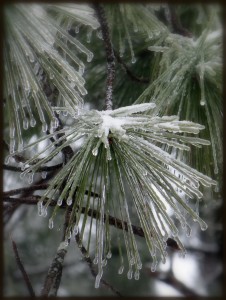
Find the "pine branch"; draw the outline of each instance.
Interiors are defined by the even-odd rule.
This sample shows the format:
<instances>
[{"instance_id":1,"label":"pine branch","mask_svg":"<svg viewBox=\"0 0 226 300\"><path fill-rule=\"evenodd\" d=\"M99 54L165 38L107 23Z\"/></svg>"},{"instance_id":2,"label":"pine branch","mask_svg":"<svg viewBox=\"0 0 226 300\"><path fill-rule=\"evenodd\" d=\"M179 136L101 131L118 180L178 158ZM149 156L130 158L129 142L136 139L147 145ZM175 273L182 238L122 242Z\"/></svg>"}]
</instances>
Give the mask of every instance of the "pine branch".
<instances>
[{"instance_id":1,"label":"pine branch","mask_svg":"<svg viewBox=\"0 0 226 300\"><path fill-rule=\"evenodd\" d=\"M15 203L34 205L38 203L38 202L41 198L41 196L33 196L27 197L13 198L5 196L4 196L3 200L4 202ZM116 227L117 228L122 230L124 224L124 228L127 232L128 230L128 226L127 222L123 221L123 226L121 220L109 215L108 218L109 224ZM179 246L175 240L171 238L168 238L166 242L168 247L169 247L175 250L181 250ZM138 226L134 225L132 225L132 229L134 234L141 237L144 237L144 232L142 228ZM90 209L87 212L88 216L95 218L98 218L99 211ZM57 202L53 200L49 205L51 206L55 206ZM65 209L67 205L63 203L60 207L61 209ZM85 207L82 207L81 213L85 213L86 209ZM106 221L106 215L104 215L104 221ZM44 204L46 200L47 201L49 200L47 198L44 202Z\"/></svg>"},{"instance_id":2,"label":"pine branch","mask_svg":"<svg viewBox=\"0 0 226 300\"><path fill-rule=\"evenodd\" d=\"M79 232L75 237L76 241L79 246L78 248L79 248L83 256L84 261L86 261L90 269L92 275L95 277L97 276L97 272L94 267L94 265L91 259L88 255L88 253L84 245L81 245L80 237ZM100 282L109 289L115 294L118 296L122 297L122 294L109 283L105 280L101 278Z\"/></svg>"},{"instance_id":3,"label":"pine branch","mask_svg":"<svg viewBox=\"0 0 226 300\"><path fill-rule=\"evenodd\" d=\"M106 54L107 64L107 75L106 90L105 109L107 110L111 110L113 105L112 103L113 83L113 82L115 78L115 58L111 40L110 37L109 29L104 9L102 5L98 3L95 3L94 6L100 26L104 42Z\"/></svg>"},{"instance_id":4,"label":"pine branch","mask_svg":"<svg viewBox=\"0 0 226 300\"><path fill-rule=\"evenodd\" d=\"M14 240L11 238L12 245L16 261L20 271L23 277L25 283L29 292L31 298L32 296L32 298L36 297L32 286L30 280L21 260L19 254L17 246Z\"/></svg>"}]
</instances>

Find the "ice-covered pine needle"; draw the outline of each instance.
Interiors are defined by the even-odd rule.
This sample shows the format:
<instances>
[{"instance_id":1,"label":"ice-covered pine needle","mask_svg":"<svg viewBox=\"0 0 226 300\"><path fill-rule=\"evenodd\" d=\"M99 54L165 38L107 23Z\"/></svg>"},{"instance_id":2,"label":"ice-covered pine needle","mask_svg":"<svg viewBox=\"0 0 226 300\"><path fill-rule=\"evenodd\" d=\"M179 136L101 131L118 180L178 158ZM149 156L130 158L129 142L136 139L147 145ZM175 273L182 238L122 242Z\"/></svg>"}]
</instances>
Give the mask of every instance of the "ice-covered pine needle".
<instances>
[{"instance_id":1,"label":"ice-covered pine needle","mask_svg":"<svg viewBox=\"0 0 226 300\"><path fill-rule=\"evenodd\" d=\"M179 121L177 116L167 116L159 117L149 113L155 108L155 103L146 103L105 111L84 111L75 118L74 125L60 131L66 135L62 138L62 145L57 147L51 143L42 151L29 160L24 167L23 175L35 172L40 167L61 151L63 147L69 145L73 146L78 140L82 141L80 148L75 150L75 154L53 179L38 204L39 215L47 216L47 207L53 199L57 202L49 222L50 229L54 227L54 218L64 199L71 208L71 214L67 231L65 243L73 235L80 233L80 243L85 244L89 254L92 247L96 248L94 261L98 266L98 273L95 286L98 287L103 273L103 268L112 255L111 248L114 242L111 238L112 225L110 221L112 217L121 220L121 230L117 229L118 239L118 246L121 263L119 267L119 275L127 266L128 270L127 277L139 279L139 271L142 267L142 264L133 230L131 216L136 212L140 225L143 229L147 245L153 260L152 270L155 270L159 257L164 262L166 258L166 240L172 235L184 252L183 246L178 237L178 229L174 222L175 216L184 230L190 236L190 228L189 223L193 220L199 223L202 230L207 229L207 224L199 217L198 212L189 206L187 199L193 199L194 203L203 197L199 185L207 186L216 185L215 181L190 167L162 149L162 145L168 145L176 149L189 150L189 145L210 145L208 141L192 136L205 128L201 125L187 121ZM34 164L37 159L42 157L46 150L49 154ZM122 240L126 251L127 259L124 258ZM45 138L47 139L55 134L53 133ZM174 212L174 218L169 211ZM186 136L180 134L186 132Z\"/></svg>"}]
</instances>

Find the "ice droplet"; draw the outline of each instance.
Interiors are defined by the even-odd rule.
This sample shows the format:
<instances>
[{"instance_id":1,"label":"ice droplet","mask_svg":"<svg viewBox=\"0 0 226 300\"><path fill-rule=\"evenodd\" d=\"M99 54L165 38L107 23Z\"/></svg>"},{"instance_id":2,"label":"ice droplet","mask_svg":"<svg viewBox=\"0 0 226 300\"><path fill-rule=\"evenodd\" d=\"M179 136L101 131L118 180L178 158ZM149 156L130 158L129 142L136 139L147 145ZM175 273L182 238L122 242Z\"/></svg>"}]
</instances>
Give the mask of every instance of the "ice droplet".
<instances>
[{"instance_id":1,"label":"ice droplet","mask_svg":"<svg viewBox=\"0 0 226 300\"><path fill-rule=\"evenodd\" d=\"M31 118L30 121L30 125L31 127L35 127L36 123L36 122L35 118Z\"/></svg>"},{"instance_id":2,"label":"ice droplet","mask_svg":"<svg viewBox=\"0 0 226 300\"><path fill-rule=\"evenodd\" d=\"M49 229L53 229L54 224L53 223L53 219L51 217L49 220Z\"/></svg>"},{"instance_id":3,"label":"ice droplet","mask_svg":"<svg viewBox=\"0 0 226 300\"><path fill-rule=\"evenodd\" d=\"M135 280L139 280L140 275L139 270L136 270L134 274L134 278Z\"/></svg>"},{"instance_id":4,"label":"ice droplet","mask_svg":"<svg viewBox=\"0 0 226 300\"><path fill-rule=\"evenodd\" d=\"M107 264L107 259L104 259L102 262L102 266L105 267Z\"/></svg>"},{"instance_id":5,"label":"ice droplet","mask_svg":"<svg viewBox=\"0 0 226 300\"><path fill-rule=\"evenodd\" d=\"M43 211L42 216L45 217L47 216L47 208L43 208Z\"/></svg>"},{"instance_id":6,"label":"ice droplet","mask_svg":"<svg viewBox=\"0 0 226 300\"><path fill-rule=\"evenodd\" d=\"M129 280L132 279L133 272L132 269L129 269L128 274L127 272L127 277Z\"/></svg>"},{"instance_id":7,"label":"ice droplet","mask_svg":"<svg viewBox=\"0 0 226 300\"><path fill-rule=\"evenodd\" d=\"M63 200L59 198L57 202L57 205L60 206L62 205Z\"/></svg>"},{"instance_id":8,"label":"ice droplet","mask_svg":"<svg viewBox=\"0 0 226 300\"><path fill-rule=\"evenodd\" d=\"M94 54L93 56L93 53L89 53L87 56L87 62L91 62L93 58Z\"/></svg>"},{"instance_id":9,"label":"ice droplet","mask_svg":"<svg viewBox=\"0 0 226 300\"><path fill-rule=\"evenodd\" d=\"M94 148L92 151L92 154L95 156L97 156L98 152L98 148Z\"/></svg>"},{"instance_id":10,"label":"ice droplet","mask_svg":"<svg viewBox=\"0 0 226 300\"><path fill-rule=\"evenodd\" d=\"M205 101L203 100L201 100L200 103L201 106L204 106L205 105Z\"/></svg>"},{"instance_id":11,"label":"ice droplet","mask_svg":"<svg viewBox=\"0 0 226 300\"><path fill-rule=\"evenodd\" d=\"M109 259L112 257L112 253L110 251L108 252L106 257Z\"/></svg>"},{"instance_id":12,"label":"ice droplet","mask_svg":"<svg viewBox=\"0 0 226 300\"><path fill-rule=\"evenodd\" d=\"M38 215L41 216L42 216L43 212L43 202L42 201L37 203L38 211Z\"/></svg>"},{"instance_id":13,"label":"ice droplet","mask_svg":"<svg viewBox=\"0 0 226 300\"><path fill-rule=\"evenodd\" d=\"M124 266L123 265L121 266L120 267L118 271L118 274L122 275L120 274L122 274L124 270Z\"/></svg>"},{"instance_id":14,"label":"ice droplet","mask_svg":"<svg viewBox=\"0 0 226 300\"><path fill-rule=\"evenodd\" d=\"M67 200L67 204L69 207L72 203L74 201L70 198L68 198Z\"/></svg>"},{"instance_id":15,"label":"ice droplet","mask_svg":"<svg viewBox=\"0 0 226 300\"><path fill-rule=\"evenodd\" d=\"M131 61L133 65L136 61L136 59L134 55L131 60Z\"/></svg>"},{"instance_id":16,"label":"ice droplet","mask_svg":"<svg viewBox=\"0 0 226 300\"><path fill-rule=\"evenodd\" d=\"M45 132L47 131L48 127L47 123L45 121L42 125L42 131Z\"/></svg>"},{"instance_id":17,"label":"ice droplet","mask_svg":"<svg viewBox=\"0 0 226 300\"><path fill-rule=\"evenodd\" d=\"M5 157L4 163L7 165L9 164L11 156L9 155Z\"/></svg>"},{"instance_id":18,"label":"ice droplet","mask_svg":"<svg viewBox=\"0 0 226 300\"><path fill-rule=\"evenodd\" d=\"M45 171L41 172L41 175L42 179L46 179L47 175L47 173L48 172Z\"/></svg>"},{"instance_id":19,"label":"ice droplet","mask_svg":"<svg viewBox=\"0 0 226 300\"><path fill-rule=\"evenodd\" d=\"M34 173L33 172L29 174L28 175L28 183L30 184L34 183L33 182Z\"/></svg>"},{"instance_id":20,"label":"ice droplet","mask_svg":"<svg viewBox=\"0 0 226 300\"><path fill-rule=\"evenodd\" d=\"M28 129L29 125L28 119L26 117L23 121L23 129L26 130Z\"/></svg>"},{"instance_id":21,"label":"ice droplet","mask_svg":"<svg viewBox=\"0 0 226 300\"><path fill-rule=\"evenodd\" d=\"M186 236L188 237L192 236L191 235L192 230L190 226L187 225L186 230Z\"/></svg>"}]
</instances>

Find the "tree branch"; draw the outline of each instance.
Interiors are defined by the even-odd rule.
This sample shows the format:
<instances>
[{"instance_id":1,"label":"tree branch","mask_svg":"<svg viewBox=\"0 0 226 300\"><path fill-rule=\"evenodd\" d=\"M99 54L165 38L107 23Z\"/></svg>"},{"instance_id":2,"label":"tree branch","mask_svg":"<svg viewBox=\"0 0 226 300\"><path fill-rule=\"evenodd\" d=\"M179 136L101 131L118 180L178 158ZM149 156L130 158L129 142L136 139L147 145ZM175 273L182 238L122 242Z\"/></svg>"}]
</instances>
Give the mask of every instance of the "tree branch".
<instances>
[{"instance_id":1,"label":"tree branch","mask_svg":"<svg viewBox=\"0 0 226 300\"><path fill-rule=\"evenodd\" d=\"M18 251L17 246L14 240L11 238L12 245L15 256L16 261L20 271L21 271L23 278L29 292L29 293L32 298L36 297L32 286L29 278L26 272L19 255Z\"/></svg>"},{"instance_id":2,"label":"tree branch","mask_svg":"<svg viewBox=\"0 0 226 300\"><path fill-rule=\"evenodd\" d=\"M37 204L37 203L41 198L41 196L30 196L32 197L19 198L15 198L5 197L4 196L3 201L8 202L18 202L21 204L28 204L32 205ZM108 217L109 221L109 224L114 226L119 229L123 230L122 220L119 219L109 215ZM181 250L180 248L174 239L170 238L168 238L166 242L168 247L169 247L175 250ZM141 237L144 237L144 232L142 228L138 226L134 225L132 225L132 229L134 234ZM89 215L88 216L96 218L98 217L98 211L96 210L89 209L87 213ZM128 230L128 226L127 222L123 221L124 227L127 232ZM51 206L55 206L57 202L53 200L49 205ZM59 207L62 209L65 209L67 205L66 204L61 204L63 205ZM84 207L83 207L81 213L85 213L86 208ZM104 222L106 219L106 215L104 215ZM47 198L44 202L48 200Z\"/></svg>"},{"instance_id":3,"label":"tree branch","mask_svg":"<svg viewBox=\"0 0 226 300\"><path fill-rule=\"evenodd\" d=\"M91 259L88 255L88 253L84 245L78 247L80 250L82 254L83 258L87 263L90 269L92 275L95 277L97 276L97 271L96 271L93 263ZM103 279L101 279L100 282L109 289L115 294L118 296L122 297L122 294L110 284L107 281ZM81 245L79 232L75 237L76 241L78 245Z\"/></svg>"},{"instance_id":4,"label":"tree branch","mask_svg":"<svg viewBox=\"0 0 226 300\"><path fill-rule=\"evenodd\" d=\"M105 109L107 110L111 110L113 105L112 103L113 83L115 76L115 60L114 53L111 40L110 37L109 29L104 9L102 5L98 3L96 3L93 5L97 15L98 21L99 21L102 34L104 42L106 54L107 64L107 75L106 90Z\"/></svg>"},{"instance_id":5,"label":"tree branch","mask_svg":"<svg viewBox=\"0 0 226 300\"><path fill-rule=\"evenodd\" d=\"M41 292L41 296L46 297L48 296L51 290L52 287L53 291L52 295L56 296L57 291L59 287L60 282L57 282L57 280L61 279L64 260L64 259L67 253L66 246L65 248L64 242L61 242L57 250L57 252L48 271L43 287Z\"/></svg>"}]
</instances>

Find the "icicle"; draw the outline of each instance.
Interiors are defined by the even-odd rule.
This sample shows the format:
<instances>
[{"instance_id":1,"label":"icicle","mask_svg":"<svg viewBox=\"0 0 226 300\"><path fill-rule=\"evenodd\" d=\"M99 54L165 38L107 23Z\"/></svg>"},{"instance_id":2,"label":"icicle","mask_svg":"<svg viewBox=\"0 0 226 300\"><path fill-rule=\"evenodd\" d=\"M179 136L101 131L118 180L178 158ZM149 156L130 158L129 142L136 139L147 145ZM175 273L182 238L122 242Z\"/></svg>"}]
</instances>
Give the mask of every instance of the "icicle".
<instances>
[{"instance_id":1,"label":"icicle","mask_svg":"<svg viewBox=\"0 0 226 300\"><path fill-rule=\"evenodd\" d=\"M28 119L26 117L23 121L23 129L26 130L28 129L29 125Z\"/></svg>"},{"instance_id":2,"label":"icicle","mask_svg":"<svg viewBox=\"0 0 226 300\"><path fill-rule=\"evenodd\" d=\"M38 215L41 216L43 215L43 201L39 201L37 204L38 210Z\"/></svg>"},{"instance_id":3,"label":"icicle","mask_svg":"<svg viewBox=\"0 0 226 300\"><path fill-rule=\"evenodd\" d=\"M10 154L13 154L15 151L15 143L16 145L15 139L10 139Z\"/></svg>"},{"instance_id":4,"label":"icicle","mask_svg":"<svg viewBox=\"0 0 226 300\"><path fill-rule=\"evenodd\" d=\"M43 212L42 216L45 217L47 217L48 212L47 211L47 207L45 207L44 209L43 207Z\"/></svg>"},{"instance_id":5,"label":"icicle","mask_svg":"<svg viewBox=\"0 0 226 300\"><path fill-rule=\"evenodd\" d=\"M93 30L94 29L90 28L87 33L87 43L90 43L91 42L91 38Z\"/></svg>"},{"instance_id":6,"label":"icicle","mask_svg":"<svg viewBox=\"0 0 226 300\"><path fill-rule=\"evenodd\" d=\"M135 280L139 280L140 275L139 270L136 270L134 273L134 278Z\"/></svg>"},{"instance_id":7,"label":"icicle","mask_svg":"<svg viewBox=\"0 0 226 300\"><path fill-rule=\"evenodd\" d=\"M127 274L127 277L129 280L132 279L133 274L133 270L131 269L130 268Z\"/></svg>"},{"instance_id":8,"label":"icicle","mask_svg":"<svg viewBox=\"0 0 226 300\"><path fill-rule=\"evenodd\" d=\"M28 183L31 184L33 183L34 172L30 172L32 173L28 174Z\"/></svg>"},{"instance_id":9,"label":"icicle","mask_svg":"<svg viewBox=\"0 0 226 300\"><path fill-rule=\"evenodd\" d=\"M11 156L9 155L5 157L4 163L7 165L10 163Z\"/></svg>"},{"instance_id":10,"label":"icicle","mask_svg":"<svg viewBox=\"0 0 226 300\"><path fill-rule=\"evenodd\" d=\"M42 125L42 131L45 132L48 130L48 126L46 122L45 121Z\"/></svg>"},{"instance_id":11,"label":"icicle","mask_svg":"<svg viewBox=\"0 0 226 300\"><path fill-rule=\"evenodd\" d=\"M156 271L157 266L158 262L156 256L152 256L153 261L151 265L151 271L154 272Z\"/></svg>"},{"instance_id":12,"label":"icicle","mask_svg":"<svg viewBox=\"0 0 226 300\"><path fill-rule=\"evenodd\" d=\"M101 277L99 274L96 276L95 284L95 288L99 288Z\"/></svg>"},{"instance_id":13,"label":"icicle","mask_svg":"<svg viewBox=\"0 0 226 300\"><path fill-rule=\"evenodd\" d=\"M191 236L192 229L191 228L189 225L186 225L186 236L189 237Z\"/></svg>"},{"instance_id":14,"label":"icicle","mask_svg":"<svg viewBox=\"0 0 226 300\"><path fill-rule=\"evenodd\" d=\"M118 274L122 275L121 274L123 273L124 269L124 265L121 265L119 269L118 270Z\"/></svg>"},{"instance_id":15,"label":"icicle","mask_svg":"<svg viewBox=\"0 0 226 300\"><path fill-rule=\"evenodd\" d=\"M49 220L49 229L53 229L54 225L53 220L51 217Z\"/></svg>"},{"instance_id":16,"label":"icicle","mask_svg":"<svg viewBox=\"0 0 226 300\"><path fill-rule=\"evenodd\" d=\"M35 127L36 123L35 117L34 119L33 116L30 120L30 125L31 127Z\"/></svg>"},{"instance_id":17,"label":"icicle","mask_svg":"<svg viewBox=\"0 0 226 300\"><path fill-rule=\"evenodd\" d=\"M68 198L67 201L67 205L70 206L71 205L73 201L72 198Z\"/></svg>"},{"instance_id":18,"label":"icicle","mask_svg":"<svg viewBox=\"0 0 226 300\"><path fill-rule=\"evenodd\" d=\"M202 219L198 218L196 219L195 217L193 220L194 222L198 222L202 231L205 231L208 227L208 226Z\"/></svg>"},{"instance_id":19,"label":"icicle","mask_svg":"<svg viewBox=\"0 0 226 300\"><path fill-rule=\"evenodd\" d=\"M61 206L63 201L60 197L57 201L57 205L60 206Z\"/></svg>"}]
</instances>

